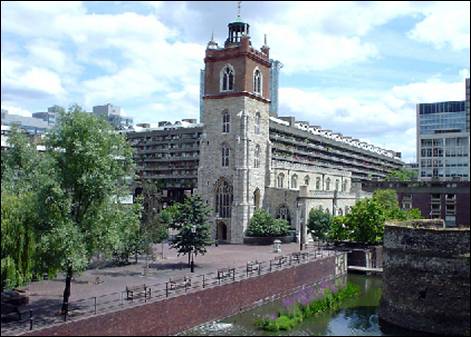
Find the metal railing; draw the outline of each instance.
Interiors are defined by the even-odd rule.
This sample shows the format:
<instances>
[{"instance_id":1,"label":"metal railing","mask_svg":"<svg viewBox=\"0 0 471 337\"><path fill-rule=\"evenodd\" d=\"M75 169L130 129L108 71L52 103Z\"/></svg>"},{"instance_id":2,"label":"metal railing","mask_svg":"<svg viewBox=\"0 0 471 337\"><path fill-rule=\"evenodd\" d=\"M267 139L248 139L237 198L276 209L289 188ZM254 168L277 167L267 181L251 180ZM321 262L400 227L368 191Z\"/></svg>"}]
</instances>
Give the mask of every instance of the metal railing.
<instances>
[{"instance_id":1,"label":"metal railing","mask_svg":"<svg viewBox=\"0 0 471 337\"><path fill-rule=\"evenodd\" d=\"M286 255L279 255L268 261L250 261L243 265L235 267L221 268L213 272L202 274L195 274L189 273L178 278L171 278L167 281L143 285L143 292L135 292L131 298L125 290L69 302L67 312L61 312L62 302L46 305L38 305L32 304L18 312L2 315L1 335L14 335L33 330L45 328L80 318L121 310L146 303L154 302L213 287L221 286L250 278L257 277L316 260L337 255L335 251L320 250L310 246L308 251L297 252Z\"/></svg>"}]
</instances>

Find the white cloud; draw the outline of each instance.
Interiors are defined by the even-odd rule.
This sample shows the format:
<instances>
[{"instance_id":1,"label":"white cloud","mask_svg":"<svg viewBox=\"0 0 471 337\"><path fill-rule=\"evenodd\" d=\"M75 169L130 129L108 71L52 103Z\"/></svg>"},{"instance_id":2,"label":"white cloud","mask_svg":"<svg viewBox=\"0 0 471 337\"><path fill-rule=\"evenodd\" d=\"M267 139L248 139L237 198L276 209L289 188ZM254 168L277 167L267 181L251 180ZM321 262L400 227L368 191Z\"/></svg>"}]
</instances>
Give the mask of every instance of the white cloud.
<instances>
[{"instance_id":1,"label":"white cloud","mask_svg":"<svg viewBox=\"0 0 471 337\"><path fill-rule=\"evenodd\" d=\"M27 117L31 117L32 115L32 113L28 110L18 106L14 103L7 101L2 101L1 105L1 109L3 109L7 110L9 114L21 115L22 116Z\"/></svg>"},{"instance_id":2,"label":"white cloud","mask_svg":"<svg viewBox=\"0 0 471 337\"><path fill-rule=\"evenodd\" d=\"M26 91L40 95L49 95L59 97L64 95L65 93L61 80L58 74L50 70L34 66L30 66L4 57L2 53L1 83L2 81L2 93L8 94L12 91Z\"/></svg>"},{"instance_id":3,"label":"white cloud","mask_svg":"<svg viewBox=\"0 0 471 337\"><path fill-rule=\"evenodd\" d=\"M341 132L345 135L371 140L377 145L405 153L406 160L413 160L415 156L416 103L435 102L449 100L464 100L465 92L464 82L459 75L459 80L455 82L446 82L437 78L433 78L427 81L407 84L393 87L389 90L377 93L376 97L372 97L369 93L358 95L358 91L352 94L343 92L336 95L332 93L328 94L313 90L305 90L297 88L280 88L280 104L279 115L293 115L298 120L306 120L315 125L320 125L324 128L331 129L337 132Z\"/></svg>"},{"instance_id":4,"label":"white cloud","mask_svg":"<svg viewBox=\"0 0 471 337\"><path fill-rule=\"evenodd\" d=\"M437 48L445 48L449 46L454 50L470 49L470 1L455 2L447 1L445 2L435 2L425 8L423 12L425 19L418 23L413 30L409 33L409 37L419 41L432 44Z\"/></svg>"}]
</instances>

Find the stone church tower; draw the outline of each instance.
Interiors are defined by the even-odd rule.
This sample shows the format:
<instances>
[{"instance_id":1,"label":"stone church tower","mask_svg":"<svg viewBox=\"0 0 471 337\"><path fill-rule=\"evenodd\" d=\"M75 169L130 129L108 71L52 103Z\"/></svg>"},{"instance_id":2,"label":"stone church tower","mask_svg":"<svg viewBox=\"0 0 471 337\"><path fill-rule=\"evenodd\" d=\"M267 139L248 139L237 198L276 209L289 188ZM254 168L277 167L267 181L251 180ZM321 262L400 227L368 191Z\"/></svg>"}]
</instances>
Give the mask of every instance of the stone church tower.
<instances>
[{"instance_id":1,"label":"stone church tower","mask_svg":"<svg viewBox=\"0 0 471 337\"><path fill-rule=\"evenodd\" d=\"M249 24L238 21L228 24L228 36L222 49L212 38L207 47L205 57L204 85L202 122L204 126L200 147L200 164L198 174L198 192L213 210L210 215L210 220L213 226L213 237L219 240L234 243L242 243L245 231L254 210L263 204L264 193L270 154L269 141L270 71L269 47L265 45L258 51L252 47L249 34Z\"/></svg>"}]
</instances>

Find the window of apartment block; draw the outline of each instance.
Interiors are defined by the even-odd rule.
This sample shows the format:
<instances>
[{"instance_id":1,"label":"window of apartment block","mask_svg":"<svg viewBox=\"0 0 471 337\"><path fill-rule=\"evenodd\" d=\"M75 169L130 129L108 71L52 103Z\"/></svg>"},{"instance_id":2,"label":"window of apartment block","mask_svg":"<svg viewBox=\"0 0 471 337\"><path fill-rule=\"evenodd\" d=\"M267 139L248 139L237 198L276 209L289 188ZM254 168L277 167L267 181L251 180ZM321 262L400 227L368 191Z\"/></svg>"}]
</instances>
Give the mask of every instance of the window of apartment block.
<instances>
[{"instance_id":1,"label":"window of apartment block","mask_svg":"<svg viewBox=\"0 0 471 337\"><path fill-rule=\"evenodd\" d=\"M411 209L412 207L412 195L410 194L406 194L408 195L404 195L402 201L402 209L407 210Z\"/></svg>"}]
</instances>

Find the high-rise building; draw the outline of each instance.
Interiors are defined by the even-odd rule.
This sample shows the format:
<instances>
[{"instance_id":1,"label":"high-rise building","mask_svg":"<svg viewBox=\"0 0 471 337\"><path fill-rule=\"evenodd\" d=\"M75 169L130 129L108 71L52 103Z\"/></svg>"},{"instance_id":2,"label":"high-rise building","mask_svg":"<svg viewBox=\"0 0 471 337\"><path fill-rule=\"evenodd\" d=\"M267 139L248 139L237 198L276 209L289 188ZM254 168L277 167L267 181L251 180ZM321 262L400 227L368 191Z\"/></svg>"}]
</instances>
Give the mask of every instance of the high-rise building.
<instances>
[{"instance_id":1,"label":"high-rise building","mask_svg":"<svg viewBox=\"0 0 471 337\"><path fill-rule=\"evenodd\" d=\"M109 104L98 106L93 106L93 113L97 116L101 117L105 119L109 122L117 129L124 129L128 128L133 125L133 119L129 117L121 116L121 108L108 103Z\"/></svg>"},{"instance_id":2,"label":"high-rise building","mask_svg":"<svg viewBox=\"0 0 471 337\"><path fill-rule=\"evenodd\" d=\"M55 125L59 117L60 113L66 111L63 107L56 105L49 107L47 112L34 112L31 117L35 118L40 119L48 123L48 125L53 126Z\"/></svg>"},{"instance_id":3,"label":"high-rise building","mask_svg":"<svg viewBox=\"0 0 471 337\"><path fill-rule=\"evenodd\" d=\"M279 116L278 115L278 102L279 80L279 74L280 70L283 66L283 64L279 61L275 60L271 60L270 77L271 84L270 85L270 93L271 101L269 110L270 114L270 116L275 117Z\"/></svg>"},{"instance_id":4,"label":"high-rise building","mask_svg":"<svg viewBox=\"0 0 471 337\"><path fill-rule=\"evenodd\" d=\"M419 166L419 180L425 181L430 180L469 180L469 169L470 165L469 150L470 135L469 130L469 109L467 101L445 101L447 102L425 103L417 104L417 162Z\"/></svg>"}]
</instances>

